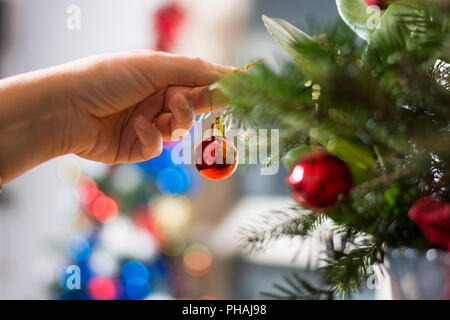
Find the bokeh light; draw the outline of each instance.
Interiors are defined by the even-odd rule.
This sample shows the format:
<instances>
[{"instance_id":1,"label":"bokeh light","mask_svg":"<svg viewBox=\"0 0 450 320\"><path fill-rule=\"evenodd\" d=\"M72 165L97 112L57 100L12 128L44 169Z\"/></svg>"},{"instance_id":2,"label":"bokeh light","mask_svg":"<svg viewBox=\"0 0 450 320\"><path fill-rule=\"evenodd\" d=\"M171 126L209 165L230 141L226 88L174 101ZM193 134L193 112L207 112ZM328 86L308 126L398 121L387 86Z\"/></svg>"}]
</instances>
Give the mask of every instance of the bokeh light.
<instances>
[{"instance_id":1,"label":"bokeh light","mask_svg":"<svg viewBox=\"0 0 450 320\"><path fill-rule=\"evenodd\" d=\"M90 246L89 242L84 238L80 236L73 236L68 240L66 248L69 255L72 259L79 262L84 261L89 257L91 249Z\"/></svg>"},{"instance_id":2,"label":"bokeh light","mask_svg":"<svg viewBox=\"0 0 450 320\"><path fill-rule=\"evenodd\" d=\"M97 220L103 223L107 223L113 221L117 217L118 213L118 207L115 201L112 199L103 195L101 195L95 199L92 205L92 212Z\"/></svg>"},{"instance_id":3,"label":"bokeh light","mask_svg":"<svg viewBox=\"0 0 450 320\"><path fill-rule=\"evenodd\" d=\"M105 277L110 277L114 276L117 272L119 267L117 259L109 252L103 249L93 251L89 259L89 266L94 274Z\"/></svg>"},{"instance_id":4,"label":"bokeh light","mask_svg":"<svg viewBox=\"0 0 450 320\"><path fill-rule=\"evenodd\" d=\"M190 275L194 277L200 277L206 275L210 270L212 263L212 258L210 250L205 246L200 244L196 244L188 247L185 251L183 255L183 266L185 271Z\"/></svg>"},{"instance_id":5,"label":"bokeh light","mask_svg":"<svg viewBox=\"0 0 450 320\"><path fill-rule=\"evenodd\" d=\"M111 223L105 225L99 234L99 240L104 248L106 250L119 257L140 260L150 260L154 258L157 253L158 248L155 238L147 231L137 226L129 219L120 216Z\"/></svg>"},{"instance_id":6,"label":"bokeh light","mask_svg":"<svg viewBox=\"0 0 450 320\"><path fill-rule=\"evenodd\" d=\"M79 163L77 159L70 157L66 157L61 160L58 167L58 175L61 180L66 184L69 185L73 185L78 182L81 176L82 171Z\"/></svg>"},{"instance_id":7,"label":"bokeh light","mask_svg":"<svg viewBox=\"0 0 450 320\"><path fill-rule=\"evenodd\" d=\"M88 213L92 213L92 203L100 196L104 194L98 189L97 184L91 177L83 176L77 185L78 192L80 195L81 202L84 210Z\"/></svg>"},{"instance_id":8,"label":"bokeh light","mask_svg":"<svg viewBox=\"0 0 450 320\"><path fill-rule=\"evenodd\" d=\"M164 148L160 155L148 161L152 169L156 172L158 172L169 166L173 164L172 160L171 159L171 153L170 149Z\"/></svg>"},{"instance_id":9,"label":"bokeh light","mask_svg":"<svg viewBox=\"0 0 450 320\"><path fill-rule=\"evenodd\" d=\"M82 177L77 185L83 207L86 212L93 215L98 221L104 223L108 223L112 221L117 217L118 213L118 206L116 202L111 198L106 196L102 191L98 189L96 182L92 179L88 177Z\"/></svg>"},{"instance_id":10,"label":"bokeh light","mask_svg":"<svg viewBox=\"0 0 450 320\"><path fill-rule=\"evenodd\" d=\"M191 213L192 206L190 201L188 197L177 195L179 196L163 196L156 199L152 202L154 213L155 219L160 228L164 230L180 230L186 227L189 221Z\"/></svg>"},{"instance_id":11,"label":"bokeh light","mask_svg":"<svg viewBox=\"0 0 450 320\"><path fill-rule=\"evenodd\" d=\"M100 300L114 300L117 296L118 290L116 285L114 281L110 278L97 276L98 277L93 277L89 280L88 285L88 291L90 295L93 299Z\"/></svg>"},{"instance_id":12,"label":"bokeh light","mask_svg":"<svg viewBox=\"0 0 450 320\"><path fill-rule=\"evenodd\" d=\"M151 293L151 288L148 282L149 273L146 266L140 262L136 261L129 261L124 264L122 268L122 277L125 283L125 292L130 299L143 299Z\"/></svg>"},{"instance_id":13,"label":"bokeh light","mask_svg":"<svg viewBox=\"0 0 450 320\"><path fill-rule=\"evenodd\" d=\"M134 212L133 216L133 220L135 224L135 225L151 234L154 238L159 239L160 237L160 230L157 224L154 216L150 210L147 204L142 204L144 205L140 205L138 209Z\"/></svg>"},{"instance_id":14,"label":"bokeh light","mask_svg":"<svg viewBox=\"0 0 450 320\"><path fill-rule=\"evenodd\" d=\"M181 166L172 165L162 170L157 174L156 183L158 188L161 193L169 195L177 194L185 192L189 188L191 180L189 172Z\"/></svg>"},{"instance_id":15,"label":"bokeh light","mask_svg":"<svg viewBox=\"0 0 450 320\"><path fill-rule=\"evenodd\" d=\"M127 296L131 299L136 300L143 299L150 295L151 291L152 291L151 287L148 282L143 282L136 278L135 278L125 283L125 292Z\"/></svg>"},{"instance_id":16,"label":"bokeh light","mask_svg":"<svg viewBox=\"0 0 450 320\"><path fill-rule=\"evenodd\" d=\"M146 282L148 279L149 274L147 269L143 263L136 261L129 261L124 264L122 268L122 276L126 282L132 281L136 282L137 281Z\"/></svg>"}]
</instances>

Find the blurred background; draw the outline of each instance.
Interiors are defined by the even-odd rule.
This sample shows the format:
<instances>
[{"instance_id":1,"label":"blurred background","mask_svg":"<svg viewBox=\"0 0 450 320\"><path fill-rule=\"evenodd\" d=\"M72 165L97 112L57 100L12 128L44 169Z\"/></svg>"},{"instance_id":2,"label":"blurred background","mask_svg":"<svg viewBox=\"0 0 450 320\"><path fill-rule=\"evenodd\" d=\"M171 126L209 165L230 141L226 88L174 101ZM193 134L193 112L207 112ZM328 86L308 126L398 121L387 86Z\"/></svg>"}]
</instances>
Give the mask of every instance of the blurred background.
<instances>
[{"instance_id":1,"label":"blurred background","mask_svg":"<svg viewBox=\"0 0 450 320\"><path fill-rule=\"evenodd\" d=\"M171 144L167 144L159 157L140 164L108 166L83 160L71 155L52 160L32 170L7 186L0 196L0 299L250 299L263 298L261 291L272 291L273 284L282 282L282 277L296 271L314 280L314 262L317 258L318 238L300 246L299 241L280 240L259 255L247 256L239 249L239 230L261 215L271 215L271 210L287 208L293 203L284 184L284 167L276 176L262 176L257 165L237 171L232 177L220 182L211 182L202 178L193 166L173 164L170 157ZM242 66L262 57L276 68L280 60L287 58L268 34L261 20L261 14L283 18L302 28L306 28L308 19L314 16L318 23L328 23L339 16L333 0L229 0L225 1L211 0L179 1L163 0L0 0L0 76L4 77L54 65L94 54L134 49L156 49L198 56L220 63ZM81 275L81 290L69 291L66 268L70 265L78 265ZM378 290L363 290L356 298L388 298L389 294L382 285Z\"/></svg>"}]
</instances>

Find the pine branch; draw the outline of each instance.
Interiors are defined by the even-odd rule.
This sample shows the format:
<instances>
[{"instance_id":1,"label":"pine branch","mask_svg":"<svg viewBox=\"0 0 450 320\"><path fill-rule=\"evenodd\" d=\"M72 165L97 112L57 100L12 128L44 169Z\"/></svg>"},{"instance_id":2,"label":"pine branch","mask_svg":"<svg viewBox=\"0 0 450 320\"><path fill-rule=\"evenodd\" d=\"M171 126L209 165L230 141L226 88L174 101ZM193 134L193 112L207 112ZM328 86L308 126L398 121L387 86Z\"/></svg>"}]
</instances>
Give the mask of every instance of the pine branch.
<instances>
[{"instance_id":1,"label":"pine branch","mask_svg":"<svg viewBox=\"0 0 450 320\"><path fill-rule=\"evenodd\" d=\"M294 273L290 276L284 276L283 278L285 285L274 284L273 287L279 292L260 292L263 296L279 300L334 300L334 292L330 290L323 289L312 285L297 274Z\"/></svg>"},{"instance_id":2,"label":"pine branch","mask_svg":"<svg viewBox=\"0 0 450 320\"><path fill-rule=\"evenodd\" d=\"M347 162L354 176L355 187L333 207L313 214L303 214L298 206L289 213L279 211L242 231L242 247L249 253L259 252L276 240L284 237L297 238L309 237L326 218L332 219L335 224L332 234L327 234L326 264L320 271L329 290L321 291L297 279L285 279L286 286L275 286L277 293L266 293L267 296L290 299L322 298L328 294L345 296L357 290L370 273L370 267L383 262L384 248L404 246L425 249L431 246L414 223L408 217L408 212L416 200L425 195L450 200L448 190L450 183L450 123L450 87L449 83L450 39L450 6L447 0L396 0L383 15L381 29L373 32L368 43L358 41L345 25L337 23L311 38L280 19L267 20L273 33L298 64L286 63L285 69L278 73L265 66L259 66L247 74L234 74L216 84L236 103L231 112L230 123L257 128L281 128L281 155L295 146L317 146L328 150Z\"/></svg>"},{"instance_id":3,"label":"pine branch","mask_svg":"<svg viewBox=\"0 0 450 320\"><path fill-rule=\"evenodd\" d=\"M240 229L240 247L245 253L250 254L259 253L264 250L275 241L283 238L298 239L310 236L326 219L325 215L312 213L308 214L302 209L298 207L291 207L290 212L282 211L272 211L270 215L260 216L258 220L247 226Z\"/></svg>"},{"instance_id":4,"label":"pine branch","mask_svg":"<svg viewBox=\"0 0 450 320\"><path fill-rule=\"evenodd\" d=\"M331 285L330 290L335 291L338 296L345 297L357 292L362 282L366 280L371 275L370 271L370 267L377 264L383 263L384 255L384 251L381 243L375 242L368 242L367 245L360 245L356 248L346 252L343 250L337 251L333 249L332 253L328 255L327 265L321 269L324 280ZM331 237L329 241L332 244L334 240Z\"/></svg>"}]
</instances>

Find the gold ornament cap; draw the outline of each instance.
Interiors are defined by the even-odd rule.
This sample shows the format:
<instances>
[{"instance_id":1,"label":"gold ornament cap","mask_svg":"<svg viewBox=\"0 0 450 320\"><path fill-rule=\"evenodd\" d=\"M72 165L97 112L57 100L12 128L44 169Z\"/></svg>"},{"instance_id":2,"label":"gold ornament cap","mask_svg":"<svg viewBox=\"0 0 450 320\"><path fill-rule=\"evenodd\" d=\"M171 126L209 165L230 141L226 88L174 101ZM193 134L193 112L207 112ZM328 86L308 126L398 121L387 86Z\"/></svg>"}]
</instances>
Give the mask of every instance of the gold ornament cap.
<instances>
[{"instance_id":1,"label":"gold ornament cap","mask_svg":"<svg viewBox=\"0 0 450 320\"><path fill-rule=\"evenodd\" d=\"M212 131L212 135L215 136L224 137L225 135L225 130L224 126L222 122L222 118L220 117L216 117L215 121L211 126Z\"/></svg>"}]
</instances>

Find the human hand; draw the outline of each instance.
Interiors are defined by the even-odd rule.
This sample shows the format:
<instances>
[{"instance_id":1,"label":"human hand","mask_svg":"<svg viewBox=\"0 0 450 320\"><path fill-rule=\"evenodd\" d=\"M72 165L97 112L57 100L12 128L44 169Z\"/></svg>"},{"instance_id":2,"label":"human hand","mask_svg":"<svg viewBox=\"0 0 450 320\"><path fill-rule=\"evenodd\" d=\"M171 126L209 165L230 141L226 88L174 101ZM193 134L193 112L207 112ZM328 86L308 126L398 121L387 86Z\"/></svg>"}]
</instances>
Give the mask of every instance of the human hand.
<instances>
[{"instance_id":1,"label":"human hand","mask_svg":"<svg viewBox=\"0 0 450 320\"><path fill-rule=\"evenodd\" d=\"M173 136L173 132L178 132L183 128L185 133L192 127L196 113L208 112L212 106L214 109L222 107L226 100L219 92L214 93L214 98L210 107L210 92L208 86L233 70L233 68L214 64L200 59L150 51L139 51L116 54L103 55L74 62L67 67L73 81L69 81L70 103L67 107L67 127L63 141L63 153L74 153L84 158L110 164L126 162L137 162L147 160L160 154L163 142L181 138L181 136Z\"/></svg>"},{"instance_id":2,"label":"human hand","mask_svg":"<svg viewBox=\"0 0 450 320\"><path fill-rule=\"evenodd\" d=\"M185 132L191 128L196 114L223 107L227 100L220 92L214 92L211 103L209 85L234 70L230 67L218 65L199 59L146 50L95 56L48 69L40 70L0 80L0 175L6 183L33 167L59 155L74 153L84 158L109 164L144 161L156 156L161 152L163 140L171 140L173 134L181 129Z\"/></svg>"}]
</instances>

